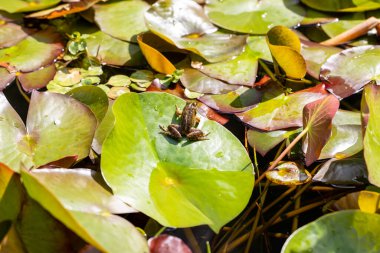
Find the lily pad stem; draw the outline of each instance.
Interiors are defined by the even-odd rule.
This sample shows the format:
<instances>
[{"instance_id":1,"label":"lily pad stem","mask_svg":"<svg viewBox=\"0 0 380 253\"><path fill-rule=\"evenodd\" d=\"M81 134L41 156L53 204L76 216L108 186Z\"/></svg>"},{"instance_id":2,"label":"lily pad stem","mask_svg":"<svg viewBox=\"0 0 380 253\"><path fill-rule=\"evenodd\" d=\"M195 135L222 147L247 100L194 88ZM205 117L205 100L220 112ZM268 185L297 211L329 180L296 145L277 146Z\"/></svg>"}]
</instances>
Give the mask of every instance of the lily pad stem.
<instances>
[{"instance_id":1,"label":"lily pad stem","mask_svg":"<svg viewBox=\"0 0 380 253\"><path fill-rule=\"evenodd\" d=\"M184 233L190 244L193 251L193 253L202 253L202 251L198 244L197 240L194 235L191 229L192 228L184 228Z\"/></svg>"},{"instance_id":2,"label":"lily pad stem","mask_svg":"<svg viewBox=\"0 0 380 253\"><path fill-rule=\"evenodd\" d=\"M283 88L284 91L288 90L287 89L283 84L275 75L265 63L261 60L259 60L259 63L260 65L270 78Z\"/></svg>"},{"instance_id":3,"label":"lily pad stem","mask_svg":"<svg viewBox=\"0 0 380 253\"><path fill-rule=\"evenodd\" d=\"M30 103L30 99L23 89L18 79L16 77L16 84L18 89L20 93L27 102L28 103Z\"/></svg>"}]
</instances>

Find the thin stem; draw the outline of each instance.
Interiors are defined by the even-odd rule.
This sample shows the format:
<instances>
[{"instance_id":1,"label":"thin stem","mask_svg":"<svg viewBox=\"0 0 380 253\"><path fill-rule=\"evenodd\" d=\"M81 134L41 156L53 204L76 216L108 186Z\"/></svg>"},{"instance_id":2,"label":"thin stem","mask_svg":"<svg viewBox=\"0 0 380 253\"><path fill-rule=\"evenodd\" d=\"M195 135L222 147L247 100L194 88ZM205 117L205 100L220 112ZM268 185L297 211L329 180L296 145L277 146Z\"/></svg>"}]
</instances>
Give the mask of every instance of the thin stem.
<instances>
[{"instance_id":1,"label":"thin stem","mask_svg":"<svg viewBox=\"0 0 380 253\"><path fill-rule=\"evenodd\" d=\"M21 86L21 84L17 78L16 79L16 84L18 89L20 93L27 102L28 103L30 103L30 99Z\"/></svg>"},{"instance_id":2,"label":"thin stem","mask_svg":"<svg viewBox=\"0 0 380 253\"><path fill-rule=\"evenodd\" d=\"M164 226L153 236L156 237L163 233L164 231L167 227Z\"/></svg>"},{"instance_id":3,"label":"thin stem","mask_svg":"<svg viewBox=\"0 0 380 253\"><path fill-rule=\"evenodd\" d=\"M256 181L255 184L255 186L265 177L266 173L276 167L278 164L285 156L295 145L308 131L308 128L305 128L289 145L280 155L275 161L273 161L269 168L263 173L260 176Z\"/></svg>"},{"instance_id":4,"label":"thin stem","mask_svg":"<svg viewBox=\"0 0 380 253\"><path fill-rule=\"evenodd\" d=\"M192 249L193 249L193 253L202 253L202 251L198 244L198 243L191 229L192 228L184 228L184 233L190 244Z\"/></svg>"},{"instance_id":5,"label":"thin stem","mask_svg":"<svg viewBox=\"0 0 380 253\"><path fill-rule=\"evenodd\" d=\"M357 38L363 35L367 34L368 31L376 27L380 24L380 20L374 17L371 17L366 20L352 28L332 38L322 42L320 44L327 46L332 46L339 45Z\"/></svg>"},{"instance_id":6,"label":"thin stem","mask_svg":"<svg viewBox=\"0 0 380 253\"><path fill-rule=\"evenodd\" d=\"M299 221L298 218L299 216L297 215L293 217L292 227L291 231L293 232L297 230L298 229L298 225ZM296 210L300 209L301 205L301 196L297 197L299 198L296 198L294 206L294 210Z\"/></svg>"}]
</instances>

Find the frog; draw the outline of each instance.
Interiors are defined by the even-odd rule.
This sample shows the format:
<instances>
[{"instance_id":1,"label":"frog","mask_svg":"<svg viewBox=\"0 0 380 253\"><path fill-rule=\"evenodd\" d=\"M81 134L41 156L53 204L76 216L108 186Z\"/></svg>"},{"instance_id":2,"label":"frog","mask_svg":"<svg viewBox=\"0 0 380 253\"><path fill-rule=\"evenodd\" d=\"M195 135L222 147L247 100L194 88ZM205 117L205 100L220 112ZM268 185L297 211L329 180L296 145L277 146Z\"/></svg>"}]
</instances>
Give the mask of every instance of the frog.
<instances>
[{"instance_id":1,"label":"frog","mask_svg":"<svg viewBox=\"0 0 380 253\"><path fill-rule=\"evenodd\" d=\"M190 141L195 141L206 140L209 138L206 138L209 133L205 134L202 130L196 128L196 127L200 120L198 116L197 118L196 103L194 102L187 102L182 111L176 105L176 115L180 117L180 124L171 124L166 128L160 125L159 126L162 131L162 133L171 137L174 139L179 140L185 137Z\"/></svg>"}]
</instances>

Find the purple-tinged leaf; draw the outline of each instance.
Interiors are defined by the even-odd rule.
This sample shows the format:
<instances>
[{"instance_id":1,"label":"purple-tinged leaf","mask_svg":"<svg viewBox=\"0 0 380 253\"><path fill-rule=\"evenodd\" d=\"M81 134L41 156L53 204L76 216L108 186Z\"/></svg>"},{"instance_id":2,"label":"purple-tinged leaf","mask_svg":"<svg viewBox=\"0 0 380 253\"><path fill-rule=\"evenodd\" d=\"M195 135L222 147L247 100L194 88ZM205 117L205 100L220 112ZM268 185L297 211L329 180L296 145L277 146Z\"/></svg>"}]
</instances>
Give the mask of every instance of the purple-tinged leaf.
<instances>
[{"instance_id":1,"label":"purple-tinged leaf","mask_svg":"<svg viewBox=\"0 0 380 253\"><path fill-rule=\"evenodd\" d=\"M307 166L311 165L313 162L317 160L320 155L322 149L327 142L330 137L331 133L332 125L332 121L339 107L339 101L334 95L329 95L326 97L310 103L305 106L303 110L303 121L304 129L307 129L307 136L303 144L303 150L305 151L306 161Z\"/></svg>"},{"instance_id":2,"label":"purple-tinged leaf","mask_svg":"<svg viewBox=\"0 0 380 253\"><path fill-rule=\"evenodd\" d=\"M321 69L320 78L326 82L326 89L341 99L349 96L360 91L364 86L372 81L377 84L380 84L380 46L360 46L344 50L337 54L332 55L322 66Z\"/></svg>"},{"instance_id":3,"label":"purple-tinged leaf","mask_svg":"<svg viewBox=\"0 0 380 253\"><path fill-rule=\"evenodd\" d=\"M43 67L43 68L33 72L26 73L22 73L18 76L18 80L19 80L22 86L25 91L30 92L35 89L45 88L47 84L52 80L53 80L56 73L56 69L54 64L49 65L51 66Z\"/></svg>"},{"instance_id":4,"label":"purple-tinged leaf","mask_svg":"<svg viewBox=\"0 0 380 253\"><path fill-rule=\"evenodd\" d=\"M16 74L14 73L10 73L6 68L0 67L0 91L2 91L4 89L15 80Z\"/></svg>"},{"instance_id":5,"label":"purple-tinged leaf","mask_svg":"<svg viewBox=\"0 0 380 253\"><path fill-rule=\"evenodd\" d=\"M253 108L245 112L236 114L243 122L253 127L266 131L270 131L294 127L302 127L302 108L307 104L322 98L326 96L327 93L322 84L317 85L317 86L299 91L286 96L287 95L282 94L260 103Z\"/></svg>"},{"instance_id":6,"label":"purple-tinged leaf","mask_svg":"<svg viewBox=\"0 0 380 253\"><path fill-rule=\"evenodd\" d=\"M33 30L25 28L19 25L12 23L6 23L1 25L0 26L0 48L3 48L12 46L16 44L25 38L31 33L33 32ZM11 34L12 36L9 35Z\"/></svg>"},{"instance_id":7,"label":"purple-tinged leaf","mask_svg":"<svg viewBox=\"0 0 380 253\"><path fill-rule=\"evenodd\" d=\"M151 237L148 241L149 248L151 253L193 253L190 249L180 238L173 236L165 234L162 234L162 235L152 238Z\"/></svg>"}]
</instances>

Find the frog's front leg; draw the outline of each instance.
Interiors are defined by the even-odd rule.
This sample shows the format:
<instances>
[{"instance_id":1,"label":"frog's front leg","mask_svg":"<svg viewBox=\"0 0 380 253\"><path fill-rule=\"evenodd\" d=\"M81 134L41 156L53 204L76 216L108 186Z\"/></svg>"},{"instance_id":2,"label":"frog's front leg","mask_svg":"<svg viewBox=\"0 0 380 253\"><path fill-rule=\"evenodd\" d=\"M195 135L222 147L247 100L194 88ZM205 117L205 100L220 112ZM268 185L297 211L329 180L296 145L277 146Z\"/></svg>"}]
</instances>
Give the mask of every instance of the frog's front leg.
<instances>
[{"instance_id":1,"label":"frog's front leg","mask_svg":"<svg viewBox=\"0 0 380 253\"><path fill-rule=\"evenodd\" d=\"M188 140L192 141L207 140L209 139L207 138L205 137L210 133L205 134L204 132L199 129L195 128L192 128L186 136Z\"/></svg>"},{"instance_id":2,"label":"frog's front leg","mask_svg":"<svg viewBox=\"0 0 380 253\"><path fill-rule=\"evenodd\" d=\"M178 140L182 138L182 136L180 130L180 126L176 124L170 124L166 129L162 126L161 125L159 126L162 131L161 133L162 133L171 137Z\"/></svg>"}]
</instances>

